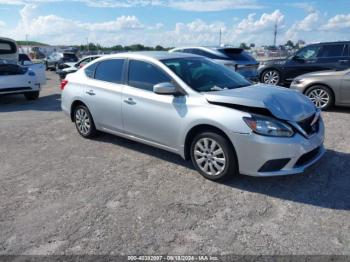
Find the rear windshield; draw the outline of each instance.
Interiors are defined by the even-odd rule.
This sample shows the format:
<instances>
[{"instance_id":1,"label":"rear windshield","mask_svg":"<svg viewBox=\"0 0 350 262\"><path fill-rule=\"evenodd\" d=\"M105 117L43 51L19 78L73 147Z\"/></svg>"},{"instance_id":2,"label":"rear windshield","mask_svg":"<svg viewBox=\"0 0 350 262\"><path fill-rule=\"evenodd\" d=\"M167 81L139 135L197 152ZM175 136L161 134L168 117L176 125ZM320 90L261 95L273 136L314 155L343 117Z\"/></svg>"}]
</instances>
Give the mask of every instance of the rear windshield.
<instances>
[{"instance_id":1,"label":"rear windshield","mask_svg":"<svg viewBox=\"0 0 350 262\"><path fill-rule=\"evenodd\" d=\"M77 56L74 54L68 53L64 53L63 56L63 60L71 62L77 62L78 60Z\"/></svg>"},{"instance_id":2,"label":"rear windshield","mask_svg":"<svg viewBox=\"0 0 350 262\"><path fill-rule=\"evenodd\" d=\"M12 54L17 52L17 48L15 44L13 42L4 40L0 40L0 54Z\"/></svg>"},{"instance_id":3,"label":"rear windshield","mask_svg":"<svg viewBox=\"0 0 350 262\"><path fill-rule=\"evenodd\" d=\"M218 51L225 55L233 60L242 61L255 61L255 60L252 56L242 49L238 48L226 48L224 49L219 49Z\"/></svg>"}]
</instances>

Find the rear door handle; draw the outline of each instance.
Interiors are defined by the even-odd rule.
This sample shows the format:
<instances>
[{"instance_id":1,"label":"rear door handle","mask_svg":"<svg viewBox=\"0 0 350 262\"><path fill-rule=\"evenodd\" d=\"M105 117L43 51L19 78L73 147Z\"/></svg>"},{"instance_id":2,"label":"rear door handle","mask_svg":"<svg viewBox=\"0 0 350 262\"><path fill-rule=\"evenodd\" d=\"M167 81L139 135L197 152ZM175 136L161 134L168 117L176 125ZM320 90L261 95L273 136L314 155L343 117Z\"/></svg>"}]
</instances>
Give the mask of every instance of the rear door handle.
<instances>
[{"instance_id":1,"label":"rear door handle","mask_svg":"<svg viewBox=\"0 0 350 262\"><path fill-rule=\"evenodd\" d=\"M134 105L137 103L131 98L127 98L129 99L125 99L124 102L130 105Z\"/></svg>"},{"instance_id":2,"label":"rear door handle","mask_svg":"<svg viewBox=\"0 0 350 262\"><path fill-rule=\"evenodd\" d=\"M86 91L86 94L93 96L96 95L93 90L88 90L90 91Z\"/></svg>"}]
</instances>

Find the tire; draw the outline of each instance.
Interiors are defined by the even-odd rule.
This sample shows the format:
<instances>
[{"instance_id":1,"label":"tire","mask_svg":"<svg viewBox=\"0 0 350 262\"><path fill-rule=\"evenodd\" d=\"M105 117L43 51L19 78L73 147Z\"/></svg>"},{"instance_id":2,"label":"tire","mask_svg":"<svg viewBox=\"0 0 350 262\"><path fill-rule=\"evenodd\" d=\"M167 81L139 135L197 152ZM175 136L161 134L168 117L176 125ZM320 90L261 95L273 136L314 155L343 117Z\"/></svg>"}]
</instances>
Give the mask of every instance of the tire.
<instances>
[{"instance_id":1,"label":"tire","mask_svg":"<svg viewBox=\"0 0 350 262\"><path fill-rule=\"evenodd\" d=\"M198 172L206 178L213 181L224 180L228 179L228 178L238 174L238 163L235 151L233 147L230 142L226 138L219 134L214 132L204 132L197 135L192 141L190 150L191 158L193 164ZM213 147L212 147L214 142L217 144Z\"/></svg>"},{"instance_id":2,"label":"tire","mask_svg":"<svg viewBox=\"0 0 350 262\"><path fill-rule=\"evenodd\" d=\"M92 117L90 112L86 106L84 105L78 105L74 110L74 122L78 132L82 137L87 138L92 138L96 136L97 135L97 131Z\"/></svg>"},{"instance_id":3,"label":"tire","mask_svg":"<svg viewBox=\"0 0 350 262\"><path fill-rule=\"evenodd\" d=\"M331 108L334 104L335 99L332 91L328 87L320 85L316 85L308 89L305 93L306 96L314 103L316 107L322 110L327 110Z\"/></svg>"},{"instance_id":4,"label":"tire","mask_svg":"<svg viewBox=\"0 0 350 262\"><path fill-rule=\"evenodd\" d=\"M264 71L263 72L261 76L261 79L260 79L262 83L272 85L279 85L281 80L280 72L274 69L268 69Z\"/></svg>"},{"instance_id":5,"label":"tire","mask_svg":"<svg viewBox=\"0 0 350 262\"><path fill-rule=\"evenodd\" d=\"M29 92L24 94L25 98L28 100L37 100L39 98L40 94L40 92L38 91L34 91L36 92Z\"/></svg>"}]
</instances>

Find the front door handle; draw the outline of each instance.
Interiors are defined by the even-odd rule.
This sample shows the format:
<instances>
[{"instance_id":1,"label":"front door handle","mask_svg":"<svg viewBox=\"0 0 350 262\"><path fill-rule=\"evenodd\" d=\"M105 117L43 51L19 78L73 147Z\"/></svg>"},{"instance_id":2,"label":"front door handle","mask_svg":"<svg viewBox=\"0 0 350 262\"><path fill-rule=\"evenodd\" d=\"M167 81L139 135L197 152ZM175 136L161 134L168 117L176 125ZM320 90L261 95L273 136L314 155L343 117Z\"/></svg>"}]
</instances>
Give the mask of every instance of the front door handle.
<instances>
[{"instance_id":1,"label":"front door handle","mask_svg":"<svg viewBox=\"0 0 350 262\"><path fill-rule=\"evenodd\" d=\"M124 102L130 105L134 105L137 103L131 98L127 98L129 99L125 99Z\"/></svg>"},{"instance_id":2,"label":"front door handle","mask_svg":"<svg viewBox=\"0 0 350 262\"><path fill-rule=\"evenodd\" d=\"M88 90L90 91L86 91L87 94L92 96L96 95L93 90Z\"/></svg>"}]
</instances>

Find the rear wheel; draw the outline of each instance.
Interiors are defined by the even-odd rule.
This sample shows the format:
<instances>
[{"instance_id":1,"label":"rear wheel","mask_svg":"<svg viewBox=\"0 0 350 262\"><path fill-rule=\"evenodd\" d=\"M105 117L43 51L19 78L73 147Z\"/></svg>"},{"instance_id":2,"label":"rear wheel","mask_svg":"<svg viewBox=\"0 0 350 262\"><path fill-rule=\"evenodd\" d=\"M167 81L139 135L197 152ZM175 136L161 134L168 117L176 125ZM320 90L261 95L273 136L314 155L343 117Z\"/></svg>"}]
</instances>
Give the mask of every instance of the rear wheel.
<instances>
[{"instance_id":1,"label":"rear wheel","mask_svg":"<svg viewBox=\"0 0 350 262\"><path fill-rule=\"evenodd\" d=\"M226 179L238 173L238 167L237 158L234 150L230 142L226 138L219 134L212 132L205 132L196 136L192 142L191 147L191 158L194 165L198 172L208 179L213 180L221 180Z\"/></svg>"},{"instance_id":2,"label":"rear wheel","mask_svg":"<svg viewBox=\"0 0 350 262\"><path fill-rule=\"evenodd\" d=\"M24 95L27 100L37 100L39 98L40 94L40 92L38 91L33 92L25 93Z\"/></svg>"},{"instance_id":3,"label":"rear wheel","mask_svg":"<svg viewBox=\"0 0 350 262\"><path fill-rule=\"evenodd\" d=\"M277 70L273 69L268 69L264 71L261 78L261 82L266 83L264 84L274 85L278 85L280 82L280 74Z\"/></svg>"},{"instance_id":4,"label":"rear wheel","mask_svg":"<svg viewBox=\"0 0 350 262\"><path fill-rule=\"evenodd\" d=\"M88 109L85 105L79 105L75 108L74 113L74 120L78 133L85 138L91 138L96 136L97 132L92 116Z\"/></svg>"},{"instance_id":5,"label":"rear wheel","mask_svg":"<svg viewBox=\"0 0 350 262\"><path fill-rule=\"evenodd\" d=\"M324 86L318 85L319 86L314 86L308 89L305 94L314 103L316 107L322 110L326 110L332 107L334 103L334 96L332 92L329 88Z\"/></svg>"}]
</instances>

